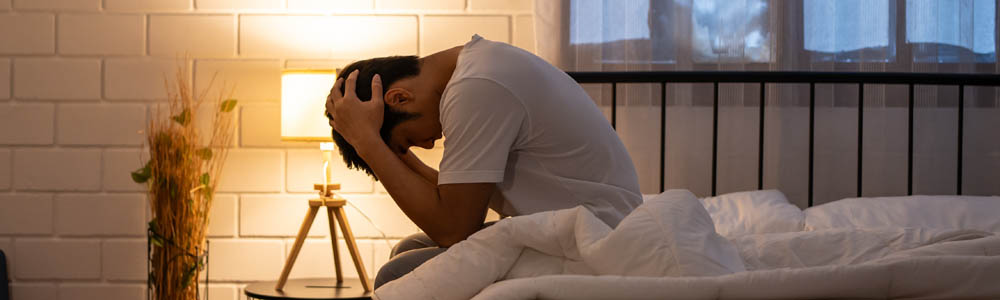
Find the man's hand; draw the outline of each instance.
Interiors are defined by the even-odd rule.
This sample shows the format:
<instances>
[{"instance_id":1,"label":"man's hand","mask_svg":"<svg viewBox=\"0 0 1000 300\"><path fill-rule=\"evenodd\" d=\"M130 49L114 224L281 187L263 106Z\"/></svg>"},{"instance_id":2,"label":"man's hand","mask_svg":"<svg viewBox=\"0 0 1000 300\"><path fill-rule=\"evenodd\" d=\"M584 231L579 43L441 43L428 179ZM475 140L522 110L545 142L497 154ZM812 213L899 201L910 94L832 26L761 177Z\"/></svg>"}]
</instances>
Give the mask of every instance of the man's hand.
<instances>
[{"instance_id":1,"label":"man's hand","mask_svg":"<svg viewBox=\"0 0 1000 300\"><path fill-rule=\"evenodd\" d=\"M357 96L355 92L358 69L350 73L346 81L345 94L341 95L340 88L345 82L343 78L338 79L331 90L326 103L327 114L333 115L330 124L348 143L356 147L368 142L373 138L380 141L379 132L384 118L384 106L380 76L376 74L372 80L372 100L363 103Z\"/></svg>"}]
</instances>

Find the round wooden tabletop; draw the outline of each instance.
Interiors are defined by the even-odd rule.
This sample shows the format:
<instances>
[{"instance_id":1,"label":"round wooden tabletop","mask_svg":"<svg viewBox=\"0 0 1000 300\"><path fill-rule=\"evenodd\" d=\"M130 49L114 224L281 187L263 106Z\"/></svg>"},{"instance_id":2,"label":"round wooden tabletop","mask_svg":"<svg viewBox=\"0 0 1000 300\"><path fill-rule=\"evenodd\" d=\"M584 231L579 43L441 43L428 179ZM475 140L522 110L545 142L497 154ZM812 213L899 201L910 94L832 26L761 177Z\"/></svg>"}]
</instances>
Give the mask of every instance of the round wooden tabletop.
<instances>
[{"instance_id":1,"label":"round wooden tabletop","mask_svg":"<svg viewBox=\"0 0 1000 300\"><path fill-rule=\"evenodd\" d=\"M354 279L348 278L338 285L333 278L306 278L304 279L289 279L281 292L274 289L278 281L273 281L259 282L248 285L245 289L246 296L253 299L298 300L339 299L371 299L371 292L365 292L359 279Z\"/></svg>"}]
</instances>

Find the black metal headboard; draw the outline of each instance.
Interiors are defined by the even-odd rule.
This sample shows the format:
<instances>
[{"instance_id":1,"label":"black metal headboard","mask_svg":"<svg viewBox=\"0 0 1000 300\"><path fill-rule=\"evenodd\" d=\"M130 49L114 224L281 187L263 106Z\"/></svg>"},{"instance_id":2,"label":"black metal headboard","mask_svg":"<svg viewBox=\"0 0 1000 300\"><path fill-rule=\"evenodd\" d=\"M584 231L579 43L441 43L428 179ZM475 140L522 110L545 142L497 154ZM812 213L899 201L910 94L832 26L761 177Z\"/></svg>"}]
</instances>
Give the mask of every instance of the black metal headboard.
<instances>
[{"instance_id":1,"label":"black metal headboard","mask_svg":"<svg viewBox=\"0 0 1000 300\"><path fill-rule=\"evenodd\" d=\"M615 128L617 121L617 83L660 83L660 172L659 191L664 191L665 146L666 84L671 83L713 83L713 109L711 191L713 197L717 194L719 83L760 83L760 100L766 97L765 83L809 83L809 95L808 206L813 206L815 87L816 83L829 84L857 84L859 104L857 108L858 117L857 146L857 197L862 196L862 158L864 104L864 84L899 84L908 86L908 136L907 165L907 195L913 195L913 141L914 85L958 86L957 175L956 194L962 195L962 177L964 105L964 90L966 86L1000 86L1000 75L994 74L891 73L885 72L795 72L773 71L629 71L625 72L567 72L579 83L609 83L611 87L611 125ZM757 189L763 189L764 134L765 104L763 100L759 103Z\"/></svg>"}]
</instances>

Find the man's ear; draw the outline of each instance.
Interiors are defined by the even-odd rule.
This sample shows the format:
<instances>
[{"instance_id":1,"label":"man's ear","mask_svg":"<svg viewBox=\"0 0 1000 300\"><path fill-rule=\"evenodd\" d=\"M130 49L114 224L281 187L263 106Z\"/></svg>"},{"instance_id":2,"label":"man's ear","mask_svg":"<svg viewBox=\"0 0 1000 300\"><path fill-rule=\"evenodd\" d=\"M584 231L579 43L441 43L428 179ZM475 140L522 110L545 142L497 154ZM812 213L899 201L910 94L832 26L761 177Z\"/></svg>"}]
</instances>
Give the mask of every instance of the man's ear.
<instances>
[{"instance_id":1,"label":"man's ear","mask_svg":"<svg viewBox=\"0 0 1000 300\"><path fill-rule=\"evenodd\" d=\"M413 102L414 98L413 94L409 91L405 89L400 87L395 87L397 88L392 88L387 91L384 97L384 104L394 107L403 105L407 105Z\"/></svg>"}]
</instances>

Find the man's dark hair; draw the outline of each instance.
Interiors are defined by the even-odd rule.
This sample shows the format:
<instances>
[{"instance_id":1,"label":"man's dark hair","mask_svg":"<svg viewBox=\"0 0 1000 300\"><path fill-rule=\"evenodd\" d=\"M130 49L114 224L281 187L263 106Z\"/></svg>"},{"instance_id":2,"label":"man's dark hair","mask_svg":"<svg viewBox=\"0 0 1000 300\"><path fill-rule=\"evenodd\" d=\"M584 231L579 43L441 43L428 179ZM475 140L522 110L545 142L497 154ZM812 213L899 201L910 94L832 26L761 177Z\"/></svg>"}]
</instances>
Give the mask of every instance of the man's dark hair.
<instances>
[{"instance_id":1,"label":"man's dark hair","mask_svg":"<svg viewBox=\"0 0 1000 300\"><path fill-rule=\"evenodd\" d=\"M380 74L384 93L394 82L410 77L417 76L420 72L420 62L416 56L390 56L359 61L352 63L341 70L337 77L346 79L349 74L355 70L359 70L356 82L355 92L360 101L370 101L372 97L371 92L371 81L375 74ZM358 154L355 148L346 141L336 130L332 130L332 136L348 168L363 170L377 181L378 178L370 167ZM389 105L384 105L384 119L380 131L381 138L388 145L390 141L391 130L404 121L418 117L418 114L399 111L391 109ZM345 87L343 84L340 89L341 94L345 94Z\"/></svg>"}]
</instances>

